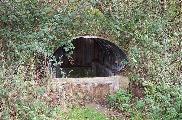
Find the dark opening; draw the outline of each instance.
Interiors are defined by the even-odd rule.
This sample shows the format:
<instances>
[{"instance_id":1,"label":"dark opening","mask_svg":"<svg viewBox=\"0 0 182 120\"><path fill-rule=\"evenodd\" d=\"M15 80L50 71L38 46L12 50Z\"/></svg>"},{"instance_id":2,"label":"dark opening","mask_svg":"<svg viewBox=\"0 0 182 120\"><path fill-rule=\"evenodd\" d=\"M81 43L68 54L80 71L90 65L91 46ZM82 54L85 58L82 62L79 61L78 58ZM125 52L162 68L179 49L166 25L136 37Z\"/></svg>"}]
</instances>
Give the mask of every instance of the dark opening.
<instances>
[{"instance_id":1,"label":"dark opening","mask_svg":"<svg viewBox=\"0 0 182 120\"><path fill-rule=\"evenodd\" d=\"M66 77L73 77L71 78L80 77L102 77L113 76L119 74L121 70L125 67L127 61L127 57L125 53L117 46L113 43L107 40L101 38L84 36L83 37L75 38L72 42L75 48L71 57L67 57L67 53L65 52L64 47L60 47L54 52L53 57L55 58L56 62L52 62L51 65L52 74L57 78ZM59 62L60 60L62 64L54 64Z\"/></svg>"}]
</instances>

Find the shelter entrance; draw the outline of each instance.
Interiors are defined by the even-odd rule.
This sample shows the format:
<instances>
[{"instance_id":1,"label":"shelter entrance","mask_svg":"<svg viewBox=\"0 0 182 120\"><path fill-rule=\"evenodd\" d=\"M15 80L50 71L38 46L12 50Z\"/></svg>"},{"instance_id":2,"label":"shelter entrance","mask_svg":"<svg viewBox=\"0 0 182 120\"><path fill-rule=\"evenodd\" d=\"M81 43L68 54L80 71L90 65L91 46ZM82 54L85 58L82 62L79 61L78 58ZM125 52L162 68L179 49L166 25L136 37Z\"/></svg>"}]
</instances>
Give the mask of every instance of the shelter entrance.
<instances>
[{"instance_id":1,"label":"shelter entrance","mask_svg":"<svg viewBox=\"0 0 182 120\"><path fill-rule=\"evenodd\" d=\"M72 42L75 48L73 50L73 55L72 53L70 57L68 57L64 47L60 47L54 52L53 57L55 58L56 62L52 62L51 68L53 75L53 77L57 78L66 77L74 78L89 77L102 77L113 76L119 74L120 72L125 66L127 59L126 54L117 46L113 43L109 41L102 38L95 37L91 36L84 36L80 37L74 38Z\"/></svg>"}]
</instances>

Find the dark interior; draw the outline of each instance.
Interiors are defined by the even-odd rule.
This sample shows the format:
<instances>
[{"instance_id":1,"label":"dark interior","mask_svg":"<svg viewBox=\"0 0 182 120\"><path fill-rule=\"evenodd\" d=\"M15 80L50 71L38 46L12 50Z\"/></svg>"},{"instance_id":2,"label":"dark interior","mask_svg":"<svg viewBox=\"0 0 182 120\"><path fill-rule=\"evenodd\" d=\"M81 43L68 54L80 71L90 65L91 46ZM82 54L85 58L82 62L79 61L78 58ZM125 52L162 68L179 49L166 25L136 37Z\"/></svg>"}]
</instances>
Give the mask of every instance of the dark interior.
<instances>
[{"instance_id":1,"label":"dark interior","mask_svg":"<svg viewBox=\"0 0 182 120\"><path fill-rule=\"evenodd\" d=\"M68 77L73 77L71 78L78 77L76 78L83 77L102 77L113 76L119 74L124 67L125 67L127 60L126 54L117 46L109 41L104 39L98 38L93 38L91 37L89 38L80 37L75 39L72 42L75 48L71 57L67 57L67 53L64 49L64 46L59 48L54 52L53 57L54 57L56 62L52 62L51 64L51 68L53 75L55 78ZM59 64L54 64L59 62L60 61L62 62Z\"/></svg>"}]
</instances>

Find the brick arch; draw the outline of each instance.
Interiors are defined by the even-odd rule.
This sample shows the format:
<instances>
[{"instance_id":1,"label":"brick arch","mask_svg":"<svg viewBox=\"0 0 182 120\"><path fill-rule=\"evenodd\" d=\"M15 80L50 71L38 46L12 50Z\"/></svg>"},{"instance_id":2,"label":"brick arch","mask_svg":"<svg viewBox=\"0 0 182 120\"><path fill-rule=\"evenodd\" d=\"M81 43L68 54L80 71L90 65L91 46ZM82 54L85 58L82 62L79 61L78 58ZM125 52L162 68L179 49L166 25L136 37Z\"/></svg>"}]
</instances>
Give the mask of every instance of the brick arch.
<instances>
[{"instance_id":1,"label":"brick arch","mask_svg":"<svg viewBox=\"0 0 182 120\"><path fill-rule=\"evenodd\" d=\"M64 72L66 77L104 77L117 75L124 68L127 61L127 57L123 50L113 43L103 38L92 36L81 36L73 39L72 42L75 48L74 47L73 53L70 58L66 56L67 52L65 51L63 46L58 48L53 54L55 58L56 62L61 61L62 63L57 65L53 65L55 62L51 63L51 68L53 72L53 76L57 78L64 77L61 73L62 70Z\"/></svg>"}]
</instances>

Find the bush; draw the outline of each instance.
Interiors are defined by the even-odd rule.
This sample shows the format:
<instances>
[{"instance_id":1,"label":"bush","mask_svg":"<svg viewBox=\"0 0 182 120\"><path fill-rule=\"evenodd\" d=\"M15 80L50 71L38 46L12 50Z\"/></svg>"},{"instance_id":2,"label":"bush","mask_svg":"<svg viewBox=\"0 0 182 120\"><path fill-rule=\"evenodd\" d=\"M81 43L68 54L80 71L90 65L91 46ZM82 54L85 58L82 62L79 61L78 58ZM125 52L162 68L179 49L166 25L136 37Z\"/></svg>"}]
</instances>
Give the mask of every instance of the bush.
<instances>
[{"instance_id":1,"label":"bush","mask_svg":"<svg viewBox=\"0 0 182 120\"><path fill-rule=\"evenodd\" d=\"M117 93L108 97L108 103L110 106L111 107L116 108L114 109L118 109L122 111L128 111L126 110L130 109L131 105L130 107L131 100L131 96L132 98L131 94L130 94L125 91L121 90L120 89Z\"/></svg>"},{"instance_id":2,"label":"bush","mask_svg":"<svg viewBox=\"0 0 182 120\"><path fill-rule=\"evenodd\" d=\"M38 120L36 119L42 120L59 119L61 114L61 110L59 106L51 106L51 104L47 103L45 99L43 99L43 95L46 94L46 86L41 86L36 83L33 79L29 81L24 81L21 74L14 75L13 73L8 73L13 71L10 69L2 69L4 70L0 72L1 77L0 78L0 106L1 110L0 113L0 118L4 120L16 119L25 120Z\"/></svg>"},{"instance_id":3,"label":"bush","mask_svg":"<svg viewBox=\"0 0 182 120\"><path fill-rule=\"evenodd\" d=\"M54 117L49 115L50 113L48 109L54 110L55 108L46 107L48 105L43 101L39 101L36 96L30 95L30 103L26 101L30 90L34 88L29 84L34 84L36 65L40 62L45 62L45 58L50 55L58 46L65 46L65 50L69 53L74 47L71 42L71 38L82 35L93 35L106 37L110 39L119 46L122 46L128 54L129 62L129 76L131 81L143 85L145 89L145 96L143 100L135 101L128 92L119 91L116 95L110 98L110 104L114 107L118 106L123 111L129 111L130 115L134 119L146 119L159 119L160 115L164 119L181 119L181 85L181 71L182 67L181 40L181 0L173 0L161 2L154 0L143 1L139 0L131 1L123 1L119 0L111 1L107 0L103 1L91 0L70 1L66 3L59 3L59 1L23 0L16 1L12 0L7 0L5 1L0 1L0 35L1 57L3 69L1 72L1 91L0 95L3 111L3 117L11 117L11 111L16 108L20 109L17 117L24 116L25 111L29 113L27 116L31 116L31 110L37 116L41 115L35 112L44 105L46 109L43 113L48 117ZM30 92L37 94L38 88ZM39 61L38 56L40 55L43 60ZM39 104L37 103L41 102L38 107L34 103ZM23 80L29 80L29 82Z\"/></svg>"},{"instance_id":4,"label":"bush","mask_svg":"<svg viewBox=\"0 0 182 120\"><path fill-rule=\"evenodd\" d=\"M131 97L131 95L129 92L125 91L122 90L113 95L108 97L108 104L112 107L119 110L124 112L126 116L128 116L132 119L149 119L156 120L160 119L171 120L178 120L182 119L182 90L181 86L176 86L174 85L172 86L168 84L164 83L159 83L161 84L148 84L146 87L146 93L144 98L140 99L136 99L135 96Z\"/></svg>"}]
</instances>

